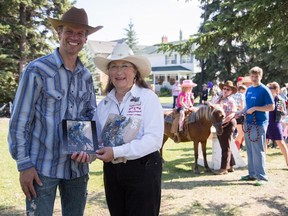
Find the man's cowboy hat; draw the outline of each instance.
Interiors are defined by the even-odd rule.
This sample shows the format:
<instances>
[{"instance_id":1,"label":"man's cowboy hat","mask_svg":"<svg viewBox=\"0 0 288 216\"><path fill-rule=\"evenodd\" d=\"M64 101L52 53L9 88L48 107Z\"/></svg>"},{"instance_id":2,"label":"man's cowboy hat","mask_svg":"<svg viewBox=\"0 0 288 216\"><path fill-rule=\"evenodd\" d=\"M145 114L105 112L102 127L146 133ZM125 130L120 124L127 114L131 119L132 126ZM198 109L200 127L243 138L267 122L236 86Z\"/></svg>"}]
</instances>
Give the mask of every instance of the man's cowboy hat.
<instances>
[{"instance_id":1,"label":"man's cowboy hat","mask_svg":"<svg viewBox=\"0 0 288 216\"><path fill-rule=\"evenodd\" d=\"M106 74L108 75L108 66L110 62L118 60L128 61L136 66L142 77L147 76L151 73L151 65L148 59L142 56L138 56L134 55L133 51L130 49L128 45L124 43L120 44L118 43L113 50L111 54L107 58L101 57L95 57L95 63L98 68Z\"/></svg>"},{"instance_id":2,"label":"man's cowboy hat","mask_svg":"<svg viewBox=\"0 0 288 216\"><path fill-rule=\"evenodd\" d=\"M48 18L55 30L57 31L58 27L61 26L79 26L83 27L88 31L88 35L89 35L103 28L103 26L92 27L88 25L88 18L87 14L84 9L79 9L75 7L70 8L67 12L63 14L61 20L56 19L52 18Z\"/></svg>"},{"instance_id":3,"label":"man's cowboy hat","mask_svg":"<svg viewBox=\"0 0 288 216\"><path fill-rule=\"evenodd\" d=\"M235 94L237 91L237 89L234 85L233 87L233 82L229 80L227 80L224 84L222 83L219 84L219 87L222 91L224 86L231 88L232 92L232 94Z\"/></svg>"},{"instance_id":4,"label":"man's cowboy hat","mask_svg":"<svg viewBox=\"0 0 288 216\"><path fill-rule=\"evenodd\" d=\"M197 86L197 84L192 82L191 80L183 80L181 87L193 87Z\"/></svg>"}]
</instances>

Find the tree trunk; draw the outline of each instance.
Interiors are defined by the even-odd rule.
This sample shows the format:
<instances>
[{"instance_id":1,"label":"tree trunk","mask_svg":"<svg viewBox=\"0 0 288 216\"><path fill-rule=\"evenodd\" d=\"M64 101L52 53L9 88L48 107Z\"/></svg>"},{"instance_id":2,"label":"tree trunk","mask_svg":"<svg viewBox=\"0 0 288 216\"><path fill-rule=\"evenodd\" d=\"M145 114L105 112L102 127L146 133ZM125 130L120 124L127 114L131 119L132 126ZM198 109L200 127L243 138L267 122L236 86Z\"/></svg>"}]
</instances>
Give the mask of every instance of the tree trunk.
<instances>
[{"instance_id":1,"label":"tree trunk","mask_svg":"<svg viewBox=\"0 0 288 216\"><path fill-rule=\"evenodd\" d=\"M21 76L23 71L26 64L27 59L26 58L26 32L25 28L26 22L26 7L24 3L20 3L19 11L20 19L20 24L22 27L22 34L20 34L19 45L20 52L19 67L19 79Z\"/></svg>"}]
</instances>

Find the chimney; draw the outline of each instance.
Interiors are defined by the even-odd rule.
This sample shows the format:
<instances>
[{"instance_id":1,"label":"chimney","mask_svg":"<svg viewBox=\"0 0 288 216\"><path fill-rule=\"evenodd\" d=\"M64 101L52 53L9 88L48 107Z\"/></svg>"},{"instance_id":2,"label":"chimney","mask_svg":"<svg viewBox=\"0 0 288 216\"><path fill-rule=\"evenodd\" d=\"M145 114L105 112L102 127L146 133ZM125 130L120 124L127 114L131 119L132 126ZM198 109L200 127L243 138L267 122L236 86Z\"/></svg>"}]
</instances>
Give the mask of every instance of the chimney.
<instances>
[{"instance_id":1,"label":"chimney","mask_svg":"<svg viewBox=\"0 0 288 216\"><path fill-rule=\"evenodd\" d=\"M179 39L181 42L183 38L183 34L182 30L180 30L179 35Z\"/></svg>"},{"instance_id":2,"label":"chimney","mask_svg":"<svg viewBox=\"0 0 288 216\"><path fill-rule=\"evenodd\" d=\"M168 43L168 37L163 35L161 39L162 43Z\"/></svg>"}]
</instances>

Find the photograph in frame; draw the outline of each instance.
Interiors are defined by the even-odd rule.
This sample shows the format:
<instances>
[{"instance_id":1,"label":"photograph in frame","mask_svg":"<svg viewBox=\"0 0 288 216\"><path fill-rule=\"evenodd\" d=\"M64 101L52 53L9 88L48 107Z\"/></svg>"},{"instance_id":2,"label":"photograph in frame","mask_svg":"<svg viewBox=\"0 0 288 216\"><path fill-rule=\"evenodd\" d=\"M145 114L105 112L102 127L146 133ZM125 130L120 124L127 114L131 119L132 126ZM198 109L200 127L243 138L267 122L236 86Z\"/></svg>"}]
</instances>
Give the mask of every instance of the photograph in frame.
<instances>
[{"instance_id":1,"label":"photograph in frame","mask_svg":"<svg viewBox=\"0 0 288 216\"><path fill-rule=\"evenodd\" d=\"M81 120L63 120L62 122L63 134L63 152L67 154L71 154L77 152L85 152L89 154L95 154L95 151L99 148L98 145L96 130L96 125L95 121Z\"/></svg>"}]
</instances>

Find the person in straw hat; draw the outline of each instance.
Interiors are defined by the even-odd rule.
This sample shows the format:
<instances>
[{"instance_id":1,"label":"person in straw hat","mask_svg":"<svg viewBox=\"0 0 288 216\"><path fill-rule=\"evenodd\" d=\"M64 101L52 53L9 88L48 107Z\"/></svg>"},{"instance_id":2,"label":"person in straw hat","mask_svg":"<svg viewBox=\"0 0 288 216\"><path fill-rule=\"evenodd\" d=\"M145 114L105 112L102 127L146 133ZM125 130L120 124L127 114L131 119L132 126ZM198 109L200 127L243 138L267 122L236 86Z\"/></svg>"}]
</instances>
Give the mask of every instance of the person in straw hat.
<instances>
[{"instance_id":1,"label":"person in straw hat","mask_svg":"<svg viewBox=\"0 0 288 216\"><path fill-rule=\"evenodd\" d=\"M149 75L151 71L151 66L149 61L144 57L135 55L129 47L125 43L116 45L110 56L106 58L100 57L95 58L96 66L103 72L108 75L109 79L105 90L107 95L98 105L95 117L97 126L97 132L99 139L99 143L104 147L96 151L96 157L104 162L104 181L106 198L109 210L111 215L147 215L154 216L159 215L161 192L161 184L162 160L159 151L162 145L162 141L164 132L164 117L162 107L157 96L146 84L144 77Z\"/></svg>"},{"instance_id":2,"label":"person in straw hat","mask_svg":"<svg viewBox=\"0 0 288 216\"><path fill-rule=\"evenodd\" d=\"M182 84L181 85L181 91L178 96L177 101L177 112L180 113L179 122L179 130L180 132L183 131L183 128L185 116L185 111L188 110L193 111L193 104L191 99L192 97L192 91L193 87L197 86L197 84L192 82L191 80L183 80Z\"/></svg>"},{"instance_id":3,"label":"person in straw hat","mask_svg":"<svg viewBox=\"0 0 288 216\"><path fill-rule=\"evenodd\" d=\"M216 99L215 103L220 105L223 109L225 113L225 117L223 121L223 131L222 135L217 135L222 151L221 161L221 165L220 170L215 171L214 174L222 175L234 171L233 167L235 163L230 147L232 134L236 127L236 121L234 117L237 110L236 104L234 99L231 96L237 92L237 88L234 86L232 81L229 80L224 83L220 83L218 87L222 90L222 94Z\"/></svg>"},{"instance_id":4,"label":"person in straw hat","mask_svg":"<svg viewBox=\"0 0 288 216\"><path fill-rule=\"evenodd\" d=\"M26 197L26 205L27 215L52 215L57 186L60 190L62 207L62 215L83 215L86 202L86 196L88 176L88 162L88 158L76 153L70 154L63 151L62 140L62 128L61 123L63 119L78 120L92 120L96 107L96 101L91 74L77 56L86 42L89 35L99 30L103 26L92 27L88 25L88 18L85 10L72 7L60 19L48 18L57 33L59 40L59 46L53 53L33 61L26 68L20 81L15 98L9 129L9 146L12 157L16 160L20 178L21 187Z\"/></svg>"}]
</instances>

